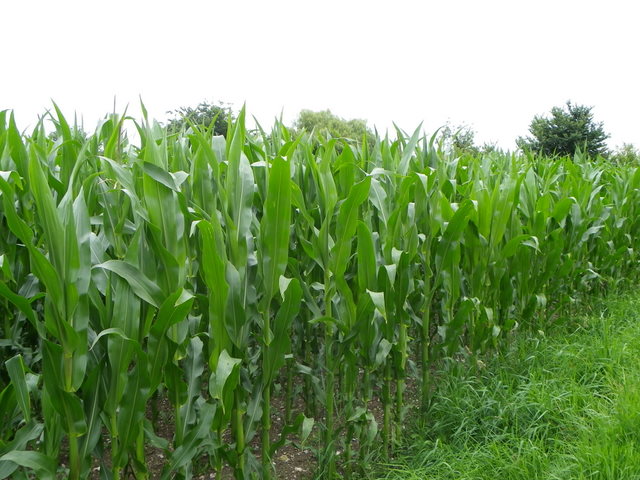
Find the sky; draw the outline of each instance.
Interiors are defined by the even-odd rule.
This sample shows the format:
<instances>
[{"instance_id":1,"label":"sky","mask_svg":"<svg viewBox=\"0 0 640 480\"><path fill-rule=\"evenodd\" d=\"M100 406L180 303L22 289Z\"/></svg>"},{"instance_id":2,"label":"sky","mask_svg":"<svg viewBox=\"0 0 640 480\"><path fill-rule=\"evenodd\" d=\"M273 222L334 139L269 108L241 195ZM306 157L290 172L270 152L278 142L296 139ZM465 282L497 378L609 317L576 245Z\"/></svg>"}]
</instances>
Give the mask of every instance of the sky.
<instances>
[{"instance_id":1,"label":"sky","mask_svg":"<svg viewBox=\"0 0 640 480\"><path fill-rule=\"evenodd\" d=\"M153 118L165 121L168 111L206 101L230 103L237 110L246 102L247 112L265 126L281 115L290 124L302 109L329 110L343 118L363 118L382 132L393 127L393 123L410 132L421 123L428 135L446 123L468 126L475 130L477 143L492 142L505 149L515 149L515 138L527 134L531 119L569 101L593 107L594 120L604 123L611 149L625 142L640 146L639 40L637 34L640 6L630 0L587 1L561 0L456 0L424 1L296 0L229 1L63 0L2 0L3 49L0 61L0 110L13 109L20 128L27 128L56 101L67 117L81 119L86 129L93 130L99 119L114 109L140 116L139 97Z\"/></svg>"}]
</instances>

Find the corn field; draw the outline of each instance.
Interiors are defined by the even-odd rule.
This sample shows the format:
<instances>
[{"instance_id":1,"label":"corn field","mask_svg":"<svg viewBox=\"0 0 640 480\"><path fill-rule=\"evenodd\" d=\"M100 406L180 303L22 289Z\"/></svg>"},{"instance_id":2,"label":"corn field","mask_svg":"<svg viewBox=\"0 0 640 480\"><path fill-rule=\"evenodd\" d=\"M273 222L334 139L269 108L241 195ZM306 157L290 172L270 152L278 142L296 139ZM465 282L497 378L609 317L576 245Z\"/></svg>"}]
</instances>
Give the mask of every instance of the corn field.
<instances>
[{"instance_id":1,"label":"corn field","mask_svg":"<svg viewBox=\"0 0 640 480\"><path fill-rule=\"evenodd\" d=\"M173 135L151 120L109 114L88 137L67 121L57 108L47 118L56 128L49 136L42 121L29 133L20 132L11 112L0 112L0 456L0 478L97 478L192 478L198 470L244 478L276 478L272 461L283 446L302 443L316 455L315 475L327 479L356 476L374 451L390 456L401 441L406 409L415 400L427 409L436 391L431 372L444 357L473 362L476 355L502 347L517 330L543 330L560 321L582 298L637 282L640 217L640 169L581 157L556 159L495 153L477 157L448 155L433 137L397 131L397 137L355 141L293 131L277 122L271 130L246 130L244 109L224 139L197 125ZM155 420L163 400L170 408L171 438L159 436ZM164 453L164 465L154 474L144 453L150 446ZM139 143L127 140L135 128Z\"/></svg>"}]
</instances>

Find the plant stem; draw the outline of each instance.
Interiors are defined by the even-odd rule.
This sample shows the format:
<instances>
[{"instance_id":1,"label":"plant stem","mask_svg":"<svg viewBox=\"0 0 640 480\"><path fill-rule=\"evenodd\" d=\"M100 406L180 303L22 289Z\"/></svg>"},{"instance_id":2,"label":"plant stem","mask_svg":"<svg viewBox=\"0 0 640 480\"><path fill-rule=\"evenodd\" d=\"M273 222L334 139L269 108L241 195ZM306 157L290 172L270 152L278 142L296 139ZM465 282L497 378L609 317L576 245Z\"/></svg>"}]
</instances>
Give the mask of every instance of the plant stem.
<instances>
[{"instance_id":1,"label":"plant stem","mask_svg":"<svg viewBox=\"0 0 640 480\"><path fill-rule=\"evenodd\" d=\"M421 354L422 372L421 397L421 405L423 410L427 410L430 404L431 398L430 352L430 340L431 318L431 303L432 293L426 297L424 311L422 321L421 338L422 356Z\"/></svg>"},{"instance_id":2,"label":"plant stem","mask_svg":"<svg viewBox=\"0 0 640 480\"><path fill-rule=\"evenodd\" d=\"M365 413L368 413L368 407L371 397L371 382L369 369L365 366L363 377L363 387L362 391ZM369 450L368 430L367 426L363 426L360 437L360 455L361 465L364 467Z\"/></svg>"},{"instance_id":3,"label":"plant stem","mask_svg":"<svg viewBox=\"0 0 640 480\"><path fill-rule=\"evenodd\" d=\"M271 470L272 468L270 456L270 431L271 427L270 408L270 398L271 386L267 377L267 373L269 368L270 318L270 309L268 303L263 310L263 350L262 354L263 368L263 400L262 423L262 454L263 480L271 480Z\"/></svg>"},{"instance_id":4,"label":"plant stem","mask_svg":"<svg viewBox=\"0 0 640 480\"><path fill-rule=\"evenodd\" d=\"M335 476L335 458L333 417L334 415L334 375L333 352L333 324L325 323L325 361L326 373L325 404L326 418L325 423L326 427L325 434L325 444L327 457L326 462L327 479L332 480ZM329 286L330 281L328 271L325 274L325 313L328 318L332 313Z\"/></svg>"},{"instance_id":5,"label":"plant stem","mask_svg":"<svg viewBox=\"0 0 640 480\"><path fill-rule=\"evenodd\" d=\"M404 413L403 414L404 406L405 378L406 376L406 363L408 355L407 350L407 325L402 315L400 317L398 348L400 357L399 371L397 372L396 393L396 442L399 442L401 438Z\"/></svg>"},{"instance_id":6,"label":"plant stem","mask_svg":"<svg viewBox=\"0 0 640 480\"><path fill-rule=\"evenodd\" d=\"M144 465L145 461L145 454L144 450L145 442L144 429L140 427L138 434L136 445L136 456L138 461L140 465ZM140 470L134 465L135 474L137 479L141 480L145 480L149 478L149 473L145 470ZM185 471L186 469L189 467L185 467Z\"/></svg>"},{"instance_id":7,"label":"plant stem","mask_svg":"<svg viewBox=\"0 0 640 480\"><path fill-rule=\"evenodd\" d=\"M284 416L285 420L285 424L291 423L292 412L293 396L293 369L292 362L295 360L291 359L287 364L287 378L285 398L285 412Z\"/></svg>"},{"instance_id":8,"label":"plant stem","mask_svg":"<svg viewBox=\"0 0 640 480\"><path fill-rule=\"evenodd\" d=\"M383 405L384 409L383 426L383 457L385 461L389 459L389 452L391 428L391 380L392 382L391 373L391 363L387 362L385 366L383 384Z\"/></svg>"},{"instance_id":9,"label":"plant stem","mask_svg":"<svg viewBox=\"0 0 640 480\"><path fill-rule=\"evenodd\" d=\"M121 468L119 464L115 464L118 453L119 446L119 442L117 426L117 420L116 415L112 415L110 420L111 426L111 455L113 466L112 471L112 475L113 480L119 480L121 477Z\"/></svg>"},{"instance_id":10,"label":"plant stem","mask_svg":"<svg viewBox=\"0 0 640 480\"><path fill-rule=\"evenodd\" d=\"M245 440L243 420L243 415L240 403L241 399L239 388L235 390L235 399L234 420L233 427L236 444L237 462L236 469L236 478L244 478L245 462Z\"/></svg>"},{"instance_id":11,"label":"plant stem","mask_svg":"<svg viewBox=\"0 0 640 480\"><path fill-rule=\"evenodd\" d=\"M80 480L81 461L79 453L78 437L72 429L69 435L69 448L70 470L70 480Z\"/></svg>"}]
</instances>

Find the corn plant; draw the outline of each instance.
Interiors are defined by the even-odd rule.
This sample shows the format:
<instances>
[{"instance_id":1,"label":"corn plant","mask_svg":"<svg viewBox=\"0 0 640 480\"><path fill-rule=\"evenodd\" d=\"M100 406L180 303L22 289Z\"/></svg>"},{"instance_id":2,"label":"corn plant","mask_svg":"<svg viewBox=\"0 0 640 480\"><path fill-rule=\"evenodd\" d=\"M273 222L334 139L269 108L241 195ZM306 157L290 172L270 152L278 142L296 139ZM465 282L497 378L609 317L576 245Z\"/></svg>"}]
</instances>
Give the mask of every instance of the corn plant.
<instances>
[{"instance_id":1,"label":"corn plant","mask_svg":"<svg viewBox=\"0 0 640 480\"><path fill-rule=\"evenodd\" d=\"M11 112L0 112L0 419L0 478L86 478L97 465L103 478L189 478L208 469L220 476L230 467L237 479L278 476L274 464L278 449L290 442L308 441L318 458L316 476L350 478L364 467L377 448L387 457L403 442L408 386L416 385L424 409L439 392L431 373L443 358L475 364L475 355L500 348L517 329L543 330L560 321L588 296L637 283L640 167L612 165L580 154L568 159L498 153L454 157L419 128L409 135L397 128L395 138L355 139L331 138L327 133L293 132L278 121L271 130L246 131L244 108L224 138L197 124L172 133L144 115L139 122L125 115L108 115L89 136L54 107L29 133L20 131ZM147 460L149 451L162 452L165 464L152 470Z\"/></svg>"}]
</instances>

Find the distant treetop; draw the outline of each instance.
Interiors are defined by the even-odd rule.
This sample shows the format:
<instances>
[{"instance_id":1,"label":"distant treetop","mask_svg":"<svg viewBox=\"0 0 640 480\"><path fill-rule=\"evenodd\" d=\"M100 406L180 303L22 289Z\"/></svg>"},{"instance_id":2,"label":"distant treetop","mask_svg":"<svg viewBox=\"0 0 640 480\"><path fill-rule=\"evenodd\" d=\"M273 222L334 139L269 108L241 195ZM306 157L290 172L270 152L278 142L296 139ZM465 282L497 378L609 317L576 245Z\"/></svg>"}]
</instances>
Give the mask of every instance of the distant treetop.
<instances>
[{"instance_id":1,"label":"distant treetop","mask_svg":"<svg viewBox=\"0 0 640 480\"><path fill-rule=\"evenodd\" d=\"M598 155L606 156L608 152L605 141L610 137L604 130L602 122L595 122L591 111L593 107L575 104L567 100L566 107L552 107L551 116L535 116L530 125L529 130L531 136L518 138L516 142L520 149L539 152L544 155L572 156L578 149L594 157Z\"/></svg>"},{"instance_id":2,"label":"distant treetop","mask_svg":"<svg viewBox=\"0 0 640 480\"><path fill-rule=\"evenodd\" d=\"M213 128L215 135L219 135L226 136L228 127L228 121L235 119L230 105L221 102L214 104L207 101L204 101L195 107L181 107L175 110L166 112L174 116L168 120L167 129L169 133L174 133L193 124L209 128L215 120Z\"/></svg>"},{"instance_id":3,"label":"distant treetop","mask_svg":"<svg viewBox=\"0 0 640 480\"><path fill-rule=\"evenodd\" d=\"M303 109L294 123L294 128L299 129L304 129L309 132L313 130L327 132L334 137L342 137L351 139L361 141L365 134L372 137L373 133L368 129L366 120L362 119L353 119L347 120L333 114L329 109L321 111L315 111Z\"/></svg>"}]
</instances>

